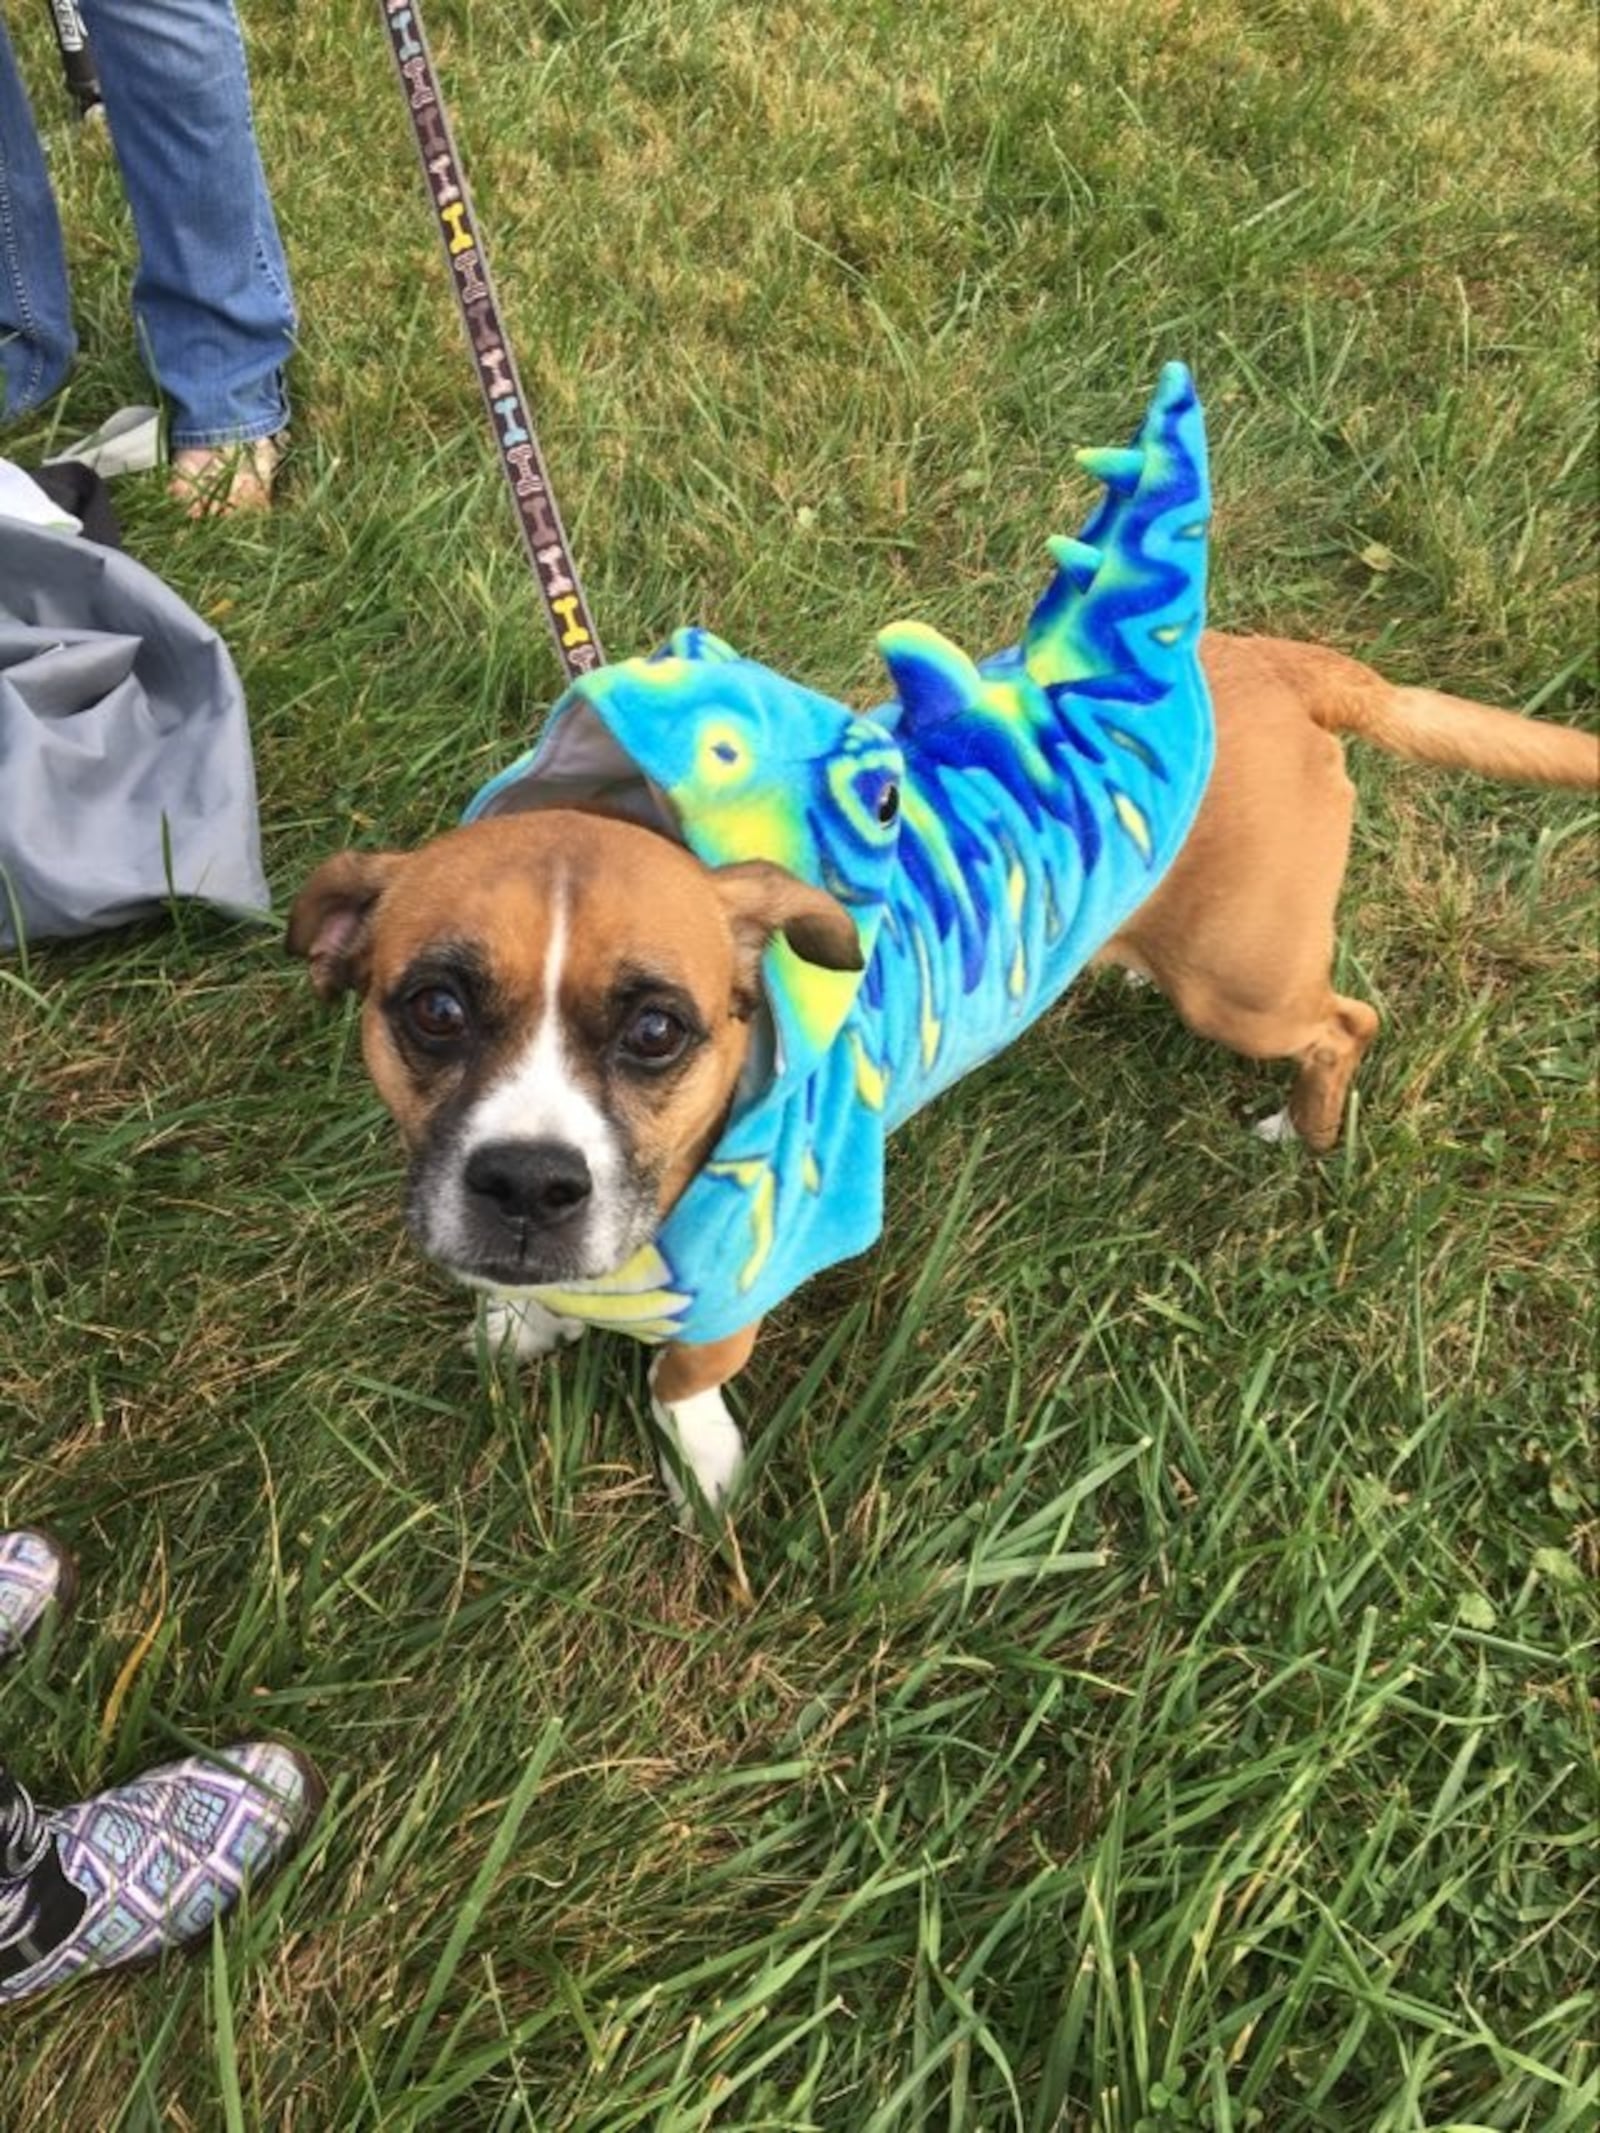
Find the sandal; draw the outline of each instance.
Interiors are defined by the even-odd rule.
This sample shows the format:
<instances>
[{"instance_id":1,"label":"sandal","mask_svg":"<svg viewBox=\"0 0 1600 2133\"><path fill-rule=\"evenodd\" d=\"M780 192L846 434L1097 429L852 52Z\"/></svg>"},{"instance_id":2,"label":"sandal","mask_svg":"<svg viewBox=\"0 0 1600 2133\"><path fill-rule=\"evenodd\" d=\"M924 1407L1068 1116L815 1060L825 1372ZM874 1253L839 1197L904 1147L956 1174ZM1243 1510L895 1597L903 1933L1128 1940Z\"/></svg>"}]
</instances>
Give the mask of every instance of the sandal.
<instances>
[{"instance_id":1,"label":"sandal","mask_svg":"<svg viewBox=\"0 0 1600 2133\"><path fill-rule=\"evenodd\" d=\"M287 431L240 443L186 447L171 454L168 495L186 507L186 516L196 518L263 512L270 507L275 479L286 446Z\"/></svg>"},{"instance_id":2,"label":"sandal","mask_svg":"<svg viewBox=\"0 0 1600 2133\"><path fill-rule=\"evenodd\" d=\"M213 1921L235 1908L246 1883L282 1863L317 1813L325 1795L321 1779L305 1757L277 1743L260 1740L168 1765L68 1807L41 1811L16 1779L0 1778L0 2007L76 1977L154 1960L167 1951L209 1940Z\"/></svg>"},{"instance_id":3,"label":"sandal","mask_svg":"<svg viewBox=\"0 0 1600 2133\"><path fill-rule=\"evenodd\" d=\"M62 1615L70 1609L77 1590L78 1575L74 1558L50 1533L32 1528L0 1531L0 1660L18 1654L42 1624L52 1606Z\"/></svg>"}]
</instances>

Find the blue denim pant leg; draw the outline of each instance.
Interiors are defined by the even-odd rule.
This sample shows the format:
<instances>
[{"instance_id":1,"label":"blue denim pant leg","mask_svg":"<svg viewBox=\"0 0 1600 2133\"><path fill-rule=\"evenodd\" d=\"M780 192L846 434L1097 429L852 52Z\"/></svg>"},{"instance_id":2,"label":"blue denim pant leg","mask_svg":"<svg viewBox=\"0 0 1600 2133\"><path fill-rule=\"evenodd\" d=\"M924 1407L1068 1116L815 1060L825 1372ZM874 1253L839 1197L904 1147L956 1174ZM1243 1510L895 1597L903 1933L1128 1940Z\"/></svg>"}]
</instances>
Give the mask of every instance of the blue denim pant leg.
<instances>
[{"instance_id":1,"label":"blue denim pant leg","mask_svg":"<svg viewBox=\"0 0 1600 2133\"><path fill-rule=\"evenodd\" d=\"M288 273L254 135L245 54L233 0L80 0L140 246L133 307L143 352L171 407L170 440L175 448L251 440L280 430L289 416L282 375L297 329Z\"/></svg>"},{"instance_id":2,"label":"blue denim pant leg","mask_svg":"<svg viewBox=\"0 0 1600 2133\"><path fill-rule=\"evenodd\" d=\"M70 295L59 220L45 160L5 26L0 15L0 419L18 419L50 397L66 379L77 347L70 315Z\"/></svg>"}]
</instances>

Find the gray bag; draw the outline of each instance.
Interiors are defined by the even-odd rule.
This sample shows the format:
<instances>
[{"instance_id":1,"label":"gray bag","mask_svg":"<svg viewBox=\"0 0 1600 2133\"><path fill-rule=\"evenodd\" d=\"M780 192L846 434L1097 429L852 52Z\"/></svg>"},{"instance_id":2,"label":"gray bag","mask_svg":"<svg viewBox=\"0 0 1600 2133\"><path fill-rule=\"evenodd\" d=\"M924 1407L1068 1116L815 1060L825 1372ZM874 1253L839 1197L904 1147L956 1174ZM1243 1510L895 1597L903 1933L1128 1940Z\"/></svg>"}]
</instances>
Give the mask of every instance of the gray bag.
<instances>
[{"instance_id":1,"label":"gray bag","mask_svg":"<svg viewBox=\"0 0 1600 2133\"><path fill-rule=\"evenodd\" d=\"M160 912L172 893L197 898L237 915L264 915L270 897L261 864L254 770L241 685L223 641L158 578L123 554L79 538L0 517L0 949L16 946L18 919L26 940L82 934Z\"/></svg>"}]
</instances>

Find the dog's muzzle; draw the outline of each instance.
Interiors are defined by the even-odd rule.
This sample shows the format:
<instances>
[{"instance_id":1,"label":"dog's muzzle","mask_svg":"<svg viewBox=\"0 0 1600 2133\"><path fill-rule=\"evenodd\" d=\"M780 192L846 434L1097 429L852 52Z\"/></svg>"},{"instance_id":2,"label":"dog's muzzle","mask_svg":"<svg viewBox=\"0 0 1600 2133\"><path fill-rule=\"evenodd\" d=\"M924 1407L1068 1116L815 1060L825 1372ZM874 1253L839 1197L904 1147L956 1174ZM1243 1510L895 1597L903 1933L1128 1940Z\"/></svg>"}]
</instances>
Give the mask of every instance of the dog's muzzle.
<instances>
[{"instance_id":1,"label":"dog's muzzle","mask_svg":"<svg viewBox=\"0 0 1600 2133\"><path fill-rule=\"evenodd\" d=\"M482 1142L468 1150L431 1151L413 1167L407 1221L422 1250L461 1280L493 1289L517 1289L595 1278L610 1273L653 1232L656 1211L647 1195L613 1189L602 1192L584 1150L558 1139L504 1139Z\"/></svg>"}]
</instances>

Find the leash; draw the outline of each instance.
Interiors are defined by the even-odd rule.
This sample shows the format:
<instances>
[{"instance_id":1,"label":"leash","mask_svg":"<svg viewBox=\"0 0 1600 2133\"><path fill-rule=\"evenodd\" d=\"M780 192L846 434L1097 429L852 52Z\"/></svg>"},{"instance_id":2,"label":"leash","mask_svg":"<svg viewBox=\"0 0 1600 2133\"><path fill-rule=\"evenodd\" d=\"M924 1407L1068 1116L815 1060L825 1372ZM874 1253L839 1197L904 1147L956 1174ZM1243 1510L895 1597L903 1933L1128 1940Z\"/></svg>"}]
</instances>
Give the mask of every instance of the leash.
<instances>
[{"instance_id":1,"label":"leash","mask_svg":"<svg viewBox=\"0 0 1600 2133\"><path fill-rule=\"evenodd\" d=\"M563 668L569 681L603 664L604 653L579 580L494 293L487 260L424 33L419 0L380 0L422 167L430 191L453 288L523 538Z\"/></svg>"}]
</instances>

